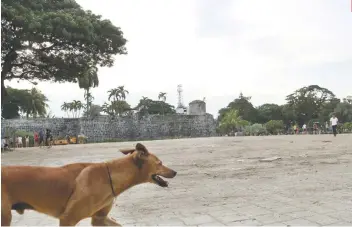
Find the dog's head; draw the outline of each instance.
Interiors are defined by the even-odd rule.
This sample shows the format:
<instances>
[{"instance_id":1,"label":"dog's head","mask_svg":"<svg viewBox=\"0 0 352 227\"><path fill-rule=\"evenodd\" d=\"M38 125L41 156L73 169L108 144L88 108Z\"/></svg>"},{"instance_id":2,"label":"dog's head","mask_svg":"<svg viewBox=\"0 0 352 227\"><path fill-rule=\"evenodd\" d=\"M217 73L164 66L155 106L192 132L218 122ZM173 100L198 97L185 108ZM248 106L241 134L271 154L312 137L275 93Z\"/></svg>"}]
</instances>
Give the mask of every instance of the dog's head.
<instances>
[{"instance_id":1,"label":"dog's head","mask_svg":"<svg viewBox=\"0 0 352 227\"><path fill-rule=\"evenodd\" d=\"M140 143L137 143L135 149L124 149L119 151L126 155L130 154L132 156L134 163L146 178L145 181L153 183L158 185L162 187L167 187L169 183L160 177L170 178L174 178L176 176L177 172L163 165L162 161L157 157L153 154L148 151L145 146Z\"/></svg>"}]
</instances>

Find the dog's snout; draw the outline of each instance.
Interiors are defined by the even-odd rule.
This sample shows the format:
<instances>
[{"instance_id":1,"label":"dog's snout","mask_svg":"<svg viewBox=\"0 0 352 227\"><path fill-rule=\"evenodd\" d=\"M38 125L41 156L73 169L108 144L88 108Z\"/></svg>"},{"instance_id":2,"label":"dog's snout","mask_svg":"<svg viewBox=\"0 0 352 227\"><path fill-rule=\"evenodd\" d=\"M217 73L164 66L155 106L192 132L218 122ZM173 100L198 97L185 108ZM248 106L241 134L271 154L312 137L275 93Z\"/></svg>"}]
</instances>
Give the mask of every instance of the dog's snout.
<instances>
[{"instance_id":1,"label":"dog's snout","mask_svg":"<svg viewBox=\"0 0 352 227\"><path fill-rule=\"evenodd\" d=\"M174 178L177 174L177 172L175 171L173 171L173 176Z\"/></svg>"}]
</instances>

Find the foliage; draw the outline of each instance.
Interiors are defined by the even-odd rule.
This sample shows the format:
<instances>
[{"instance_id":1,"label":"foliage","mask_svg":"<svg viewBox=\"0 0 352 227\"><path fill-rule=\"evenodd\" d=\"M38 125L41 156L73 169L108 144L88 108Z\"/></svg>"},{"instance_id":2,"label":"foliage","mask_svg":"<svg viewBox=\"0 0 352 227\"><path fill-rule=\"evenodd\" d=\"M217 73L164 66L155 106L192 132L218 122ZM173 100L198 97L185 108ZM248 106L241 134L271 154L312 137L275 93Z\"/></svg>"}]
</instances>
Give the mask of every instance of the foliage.
<instances>
[{"instance_id":1,"label":"foliage","mask_svg":"<svg viewBox=\"0 0 352 227\"><path fill-rule=\"evenodd\" d=\"M346 101L345 102L339 103L337 104L335 109L334 110L335 113L340 122L352 122L352 104L351 104Z\"/></svg>"},{"instance_id":2,"label":"foliage","mask_svg":"<svg viewBox=\"0 0 352 227\"><path fill-rule=\"evenodd\" d=\"M247 125L244 129L245 135L250 136L266 135L267 133L266 128L261 124L256 123L252 125Z\"/></svg>"},{"instance_id":3,"label":"foliage","mask_svg":"<svg viewBox=\"0 0 352 227\"><path fill-rule=\"evenodd\" d=\"M149 114L154 115L159 115L172 114L176 113L175 108L175 107L163 101L153 100L146 97L142 97L142 98L138 104L134 109L137 110L137 111L140 116L144 116Z\"/></svg>"},{"instance_id":4,"label":"foliage","mask_svg":"<svg viewBox=\"0 0 352 227\"><path fill-rule=\"evenodd\" d=\"M347 122L343 124L342 127L343 131L346 132L352 132L352 122Z\"/></svg>"},{"instance_id":5,"label":"foliage","mask_svg":"<svg viewBox=\"0 0 352 227\"><path fill-rule=\"evenodd\" d=\"M73 100L72 102L67 102L69 103L64 102L61 106L61 110L65 111L66 113L69 118L71 113L72 118L79 118L81 114L82 108L83 110L85 106L84 105L81 101L77 100Z\"/></svg>"},{"instance_id":6,"label":"foliage","mask_svg":"<svg viewBox=\"0 0 352 227\"><path fill-rule=\"evenodd\" d=\"M98 68L94 65L92 65L84 71L82 75L77 78L79 87L85 90L84 95L84 97L86 101L86 112L89 112L90 107L94 98L93 97L90 91L90 89L98 86L99 85L99 81L97 71L98 73Z\"/></svg>"},{"instance_id":7,"label":"foliage","mask_svg":"<svg viewBox=\"0 0 352 227\"><path fill-rule=\"evenodd\" d=\"M131 110L131 108L129 104L126 101L122 100L116 100L114 101L113 101L109 104L105 102L102 107L102 111L107 114L111 116L123 116L126 112Z\"/></svg>"},{"instance_id":8,"label":"foliage","mask_svg":"<svg viewBox=\"0 0 352 227\"><path fill-rule=\"evenodd\" d=\"M125 86L119 86L119 87L112 89L111 88L108 92L109 96L108 95L108 100L109 102L112 98L113 101L121 100L125 100L126 98L126 94L130 94L129 93L124 87Z\"/></svg>"},{"instance_id":9,"label":"foliage","mask_svg":"<svg viewBox=\"0 0 352 227\"><path fill-rule=\"evenodd\" d=\"M243 127L249 125L249 122L245 120L239 115L239 111L234 109L231 109L227 111L224 116L221 120L219 126L219 130L221 133L228 134L232 134Z\"/></svg>"},{"instance_id":10,"label":"foliage","mask_svg":"<svg viewBox=\"0 0 352 227\"><path fill-rule=\"evenodd\" d=\"M271 120L283 120L283 118L282 107L276 104L271 104L267 103L257 107L257 118L256 122L259 123L265 123Z\"/></svg>"},{"instance_id":11,"label":"foliage","mask_svg":"<svg viewBox=\"0 0 352 227\"><path fill-rule=\"evenodd\" d=\"M117 54L126 54L126 41L120 28L116 27L108 20L103 20L100 16L84 10L73 0L67 1L57 1L35 0L30 1L22 0L2 0L1 5L1 52L2 68L1 77L2 101L6 94L4 81L13 79L33 81L38 80L48 80L62 82L66 81L71 82L76 82L77 78L88 68L90 63L93 62L98 65L111 67L114 61L113 56Z\"/></svg>"},{"instance_id":12,"label":"foliage","mask_svg":"<svg viewBox=\"0 0 352 227\"><path fill-rule=\"evenodd\" d=\"M92 104L88 110L87 111L87 107L83 114L84 117L89 117L93 118L101 115L100 113L103 111L101 106L93 104Z\"/></svg>"},{"instance_id":13,"label":"foliage","mask_svg":"<svg viewBox=\"0 0 352 227\"><path fill-rule=\"evenodd\" d=\"M279 133L282 133L284 129L284 124L282 120L271 120L265 124L265 127L268 132L268 133L276 135Z\"/></svg>"},{"instance_id":14,"label":"foliage","mask_svg":"<svg viewBox=\"0 0 352 227\"><path fill-rule=\"evenodd\" d=\"M321 87L317 85L311 85L306 87L302 87L286 97L287 102L290 107L292 107L296 114L296 119L300 125L309 120L313 118L318 118L320 112L326 103L334 99L335 95L329 90L325 88Z\"/></svg>"},{"instance_id":15,"label":"foliage","mask_svg":"<svg viewBox=\"0 0 352 227\"><path fill-rule=\"evenodd\" d=\"M218 120L220 123L222 119L226 114L227 112L233 110L237 110L239 115L240 116L245 120L252 122L256 122L257 112L257 110L255 109L250 101L251 97L245 97L241 92L239 96L239 97L234 100L235 101L230 102L226 108L223 108L219 110L219 115Z\"/></svg>"},{"instance_id":16,"label":"foliage","mask_svg":"<svg viewBox=\"0 0 352 227\"><path fill-rule=\"evenodd\" d=\"M6 119L19 118L23 113L27 118L32 117L34 118L39 117L46 117L48 105L47 104L48 100L46 96L37 89L33 88L29 90L25 89L18 89L7 87L8 94L3 103L2 104L2 116Z\"/></svg>"}]
</instances>

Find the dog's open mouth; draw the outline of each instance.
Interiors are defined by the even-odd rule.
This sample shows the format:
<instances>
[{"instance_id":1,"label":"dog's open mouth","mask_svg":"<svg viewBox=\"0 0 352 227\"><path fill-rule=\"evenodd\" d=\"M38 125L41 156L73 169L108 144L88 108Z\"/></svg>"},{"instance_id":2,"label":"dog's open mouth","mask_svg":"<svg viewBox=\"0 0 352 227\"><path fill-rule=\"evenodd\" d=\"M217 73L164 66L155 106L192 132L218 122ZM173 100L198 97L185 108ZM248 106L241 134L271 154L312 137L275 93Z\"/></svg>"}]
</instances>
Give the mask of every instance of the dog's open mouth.
<instances>
[{"instance_id":1,"label":"dog's open mouth","mask_svg":"<svg viewBox=\"0 0 352 227\"><path fill-rule=\"evenodd\" d=\"M153 174L152 177L152 178L159 186L164 187L168 187L168 182L164 180L159 176L157 174Z\"/></svg>"}]
</instances>

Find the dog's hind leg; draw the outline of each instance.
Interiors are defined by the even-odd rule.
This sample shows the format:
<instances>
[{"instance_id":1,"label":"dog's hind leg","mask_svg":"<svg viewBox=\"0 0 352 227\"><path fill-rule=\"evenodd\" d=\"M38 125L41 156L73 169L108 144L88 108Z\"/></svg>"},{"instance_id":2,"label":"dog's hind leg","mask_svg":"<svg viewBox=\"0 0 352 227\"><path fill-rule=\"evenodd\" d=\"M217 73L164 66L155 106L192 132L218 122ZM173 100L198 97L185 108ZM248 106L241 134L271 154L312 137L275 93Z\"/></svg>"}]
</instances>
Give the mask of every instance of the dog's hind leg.
<instances>
[{"instance_id":1,"label":"dog's hind leg","mask_svg":"<svg viewBox=\"0 0 352 227\"><path fill-rule=\"evenodd\" d=\"M2 193L1 204L1 226L10 226L12 218L11 209L11 204L6 194L7 193Z\"/></svg>"},{"instance_id":2,"label":"dog's hind leg","mask_svg":"<svg viewBox=\"0 0 352 227\"><path fill-rule=\"evenodd\" d=\"M113 203L112 201L111 204L103 208L97 212L92 216L91 224L94 226L121 226L120 224L107 217L112 207Z\"/></svg>"}]
</instances>

